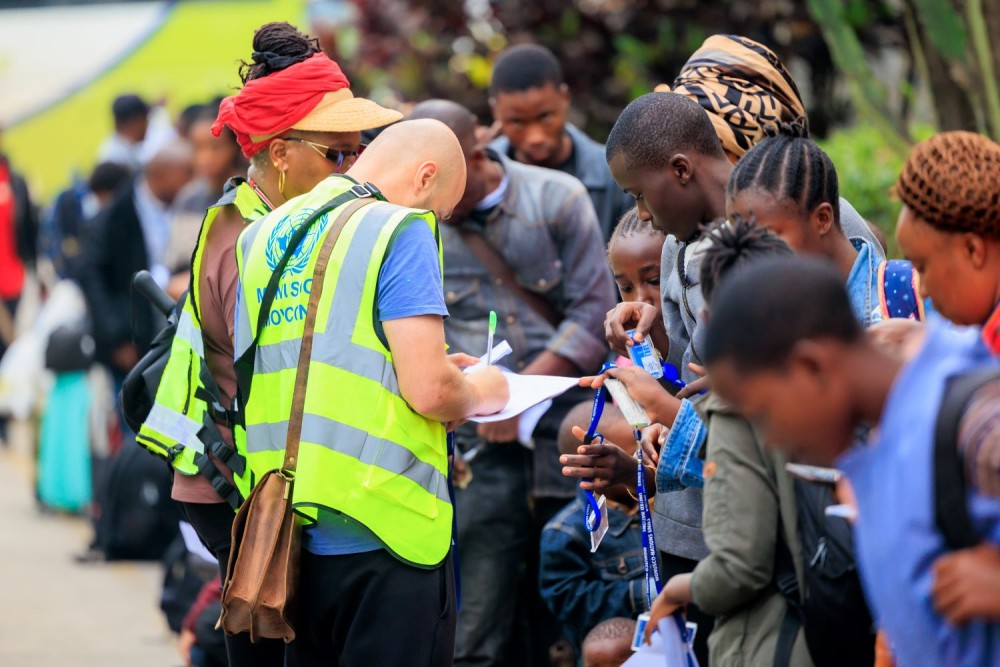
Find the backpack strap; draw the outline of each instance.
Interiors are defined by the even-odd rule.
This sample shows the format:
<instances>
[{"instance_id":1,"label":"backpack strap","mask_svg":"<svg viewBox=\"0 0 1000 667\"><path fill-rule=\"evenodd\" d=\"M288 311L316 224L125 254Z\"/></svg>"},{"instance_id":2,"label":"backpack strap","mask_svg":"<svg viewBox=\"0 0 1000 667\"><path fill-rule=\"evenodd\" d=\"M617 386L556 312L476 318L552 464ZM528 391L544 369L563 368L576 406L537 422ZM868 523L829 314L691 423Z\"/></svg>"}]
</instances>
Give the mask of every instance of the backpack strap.
<instances>
[{"instance_id":1,"label":"backpack strap","mask_svg":"<svg viewBox=\"0 0 1000 667\"><path fill-rule=\"evenodd\" d=\"M1000 371L991 369L951 377L947 381L935 428L934 451L934 484L935 522L945 539L947 546L952 550L974 547L982 540L973 525L967 502L967 486L962 457L958 445L960 422L972 397L979 388L989 382L1000 379Z\"/></svg>"},{"instance_id":2,"label":"backpack strap","mask_svg":"<svg viewBox=\"0 0 1000 667\"><path fill-rule=\"evenodd\" d=\"M775 551L774 583L786 602L786 610L781 623L775 647L773 667L790 667L795 643L803 624L801 605L801 593L793 557L787 543L783 527L779 519L778 538Z\"/></svg>"},{"instance_id":3,"label":"backpack strap","mask_svg":"<svg viewBox=\"0 0 1000 667\"><path fill-rule=\"evenodd\" d=\"M925 321L925 314L923 302L919 295L919 282L918 275L909 261L901 260L885 260L878 266L878 283L879 309L883 320L893 318L903 318L921 321Z\"/></svg>"}]
</instances>

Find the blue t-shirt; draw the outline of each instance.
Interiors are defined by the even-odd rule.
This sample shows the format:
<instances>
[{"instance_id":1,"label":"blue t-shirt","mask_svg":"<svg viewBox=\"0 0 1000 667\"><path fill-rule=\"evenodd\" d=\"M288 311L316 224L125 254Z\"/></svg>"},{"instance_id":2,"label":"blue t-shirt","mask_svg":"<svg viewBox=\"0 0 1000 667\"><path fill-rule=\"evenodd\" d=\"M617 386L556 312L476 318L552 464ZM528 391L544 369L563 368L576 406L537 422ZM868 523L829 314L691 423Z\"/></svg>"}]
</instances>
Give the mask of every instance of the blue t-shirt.
<instances>
[{"instance_id":1,"label":"blue t-shirt","mask_svg":"<svg viewBox=\"0 0 1000 667\"><path fill-rule=\"evenodd\" d=\"M424 315L438 315L446 318L448 313L444 298L437 244L430 227L421 220L415 220L400 230L387 255L379 274L376 292L376 304L377 318L380 322ZM342 555L372 551L382 548L382 544L367 527L343 515L328 511L320 511L317 523L303 531L302 547L317 555Z\"/></svg>"}]
</instances>

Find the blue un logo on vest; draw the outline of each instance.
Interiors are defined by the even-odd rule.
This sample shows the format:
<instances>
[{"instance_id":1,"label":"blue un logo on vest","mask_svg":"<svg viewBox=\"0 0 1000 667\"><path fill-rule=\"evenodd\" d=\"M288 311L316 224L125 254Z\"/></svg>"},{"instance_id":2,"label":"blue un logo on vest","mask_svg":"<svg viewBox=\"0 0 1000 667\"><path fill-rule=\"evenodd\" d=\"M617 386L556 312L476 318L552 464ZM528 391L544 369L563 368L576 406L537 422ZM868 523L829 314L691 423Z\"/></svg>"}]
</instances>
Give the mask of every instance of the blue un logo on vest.
<instances>
[{"instance_id":1,"label":"blue un logo on vest","mask_svg":"<svg viewBox=\"0 0 1000 667\"><path fill-rule=\"evenodd\" d=\"M281 259L284 255L293 236L311 217L316 209L309 208L298 211L291 215L286 216L274 227L269 236L266 248L266 262L272 272L276 269ZM284 273L299 274L306 269L315 246L328 223L328 215L324 214L317 222L313 224L289 259Z\"/></svg>"}]
</instances>

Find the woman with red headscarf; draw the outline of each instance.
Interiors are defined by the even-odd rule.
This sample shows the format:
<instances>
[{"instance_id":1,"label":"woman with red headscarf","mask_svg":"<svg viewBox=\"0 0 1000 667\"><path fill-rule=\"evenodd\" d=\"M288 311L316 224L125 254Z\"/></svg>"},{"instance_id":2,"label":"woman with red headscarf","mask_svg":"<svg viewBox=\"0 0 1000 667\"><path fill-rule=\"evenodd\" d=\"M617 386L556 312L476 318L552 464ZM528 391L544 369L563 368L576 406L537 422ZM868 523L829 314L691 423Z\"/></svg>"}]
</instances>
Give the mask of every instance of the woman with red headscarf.
<instances>
[{"instance_id":1,"label":"woman with red headscarf","mask_svg":"<svg viewBox=\"0 0 1000 667\"><path fill-rule=\"evenodd\" d=\"M201 326L205 361L219 389L218 403L230 407L237 388L233 364L233 333L238 278L235 245L243 227L292 198L307 192L331 174L347 171L361 150L361 131L387 125L401 119L401 114L352 95L348 80L338 65L321 52L317 41L284 22L262 25L254 35L252 60L240 68L244 86L237 95L223 99L213 131L217 136L225 126L234 132L245 156L250 159L248 178L231 180L222 199L206 215L192 262L190 293ZM211 481L203 474L175 474L172 497L182 503L193 527L218 559L223 577L230 554L233 509L225 500L235 499L231 470L214 455L211 460L224 478ZM267 640L252 645L247 635L226 636L229 664L243 667L257 665L283 665L284 646L280 641ZM229 411L220 411L215 420L225 444L232 448ZM182 641L182 652L191 645Z\"/></svg>"}]
</instances>

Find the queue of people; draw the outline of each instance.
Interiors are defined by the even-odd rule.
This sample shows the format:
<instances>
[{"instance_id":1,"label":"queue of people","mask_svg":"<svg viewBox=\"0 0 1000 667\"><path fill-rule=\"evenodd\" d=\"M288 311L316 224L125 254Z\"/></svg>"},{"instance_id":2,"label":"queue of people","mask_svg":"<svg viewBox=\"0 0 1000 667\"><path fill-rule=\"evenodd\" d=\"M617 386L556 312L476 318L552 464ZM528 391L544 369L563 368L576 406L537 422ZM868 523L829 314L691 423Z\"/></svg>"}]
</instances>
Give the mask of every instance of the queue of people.
<instances>
[{"instance_id":1,"label":"queue of people","mask_svg":"<svg viewBox=\"0 0 1000 667\"><path fill-rule=\"evenodd\" d=\"M493 131L457 102L425 99L403 113L355 95L345 74L311 37L284 22L258 29L236 95L186 111L174 137L142 150L151 105L130 94L115 101L116 132L91 178L61 194L42 233L57 276L77 283L90 312L95 356L117 391L156 353L163 359L141 415L126 395L117 429L124 448L142 447L170 462L156 506L174 523L182 512L217 563L182 624L181 652L190 665L621 665L670 618L697 626L690 646L700 665L994 665L1000 614L997 351L1000 341L1000 144L970 132L944 132L914 147L895 189L904 206L895 235L908 261L889 259L872 228L840 194L836 166L812 138L795 81L770 49L743 37L716 35L705 41L674 82L629 103L602 145L565 120L572 99L555 55L539 45L512 46L497 59L489 91ZM493 339L514 350L501 363L512 374L581 377L580 385L532 411L502 421L470 422L503 410L511 395L503 372L479 361ZM179 302L166 329L163 314L133 296L132 276L140 270ZM109 555L113 485L97 483L96 558ZM619 381L646 418L602 400L608 381ZM644 341L654 349L653 367L632 361Z\"/></svg>"}]
</instances>

